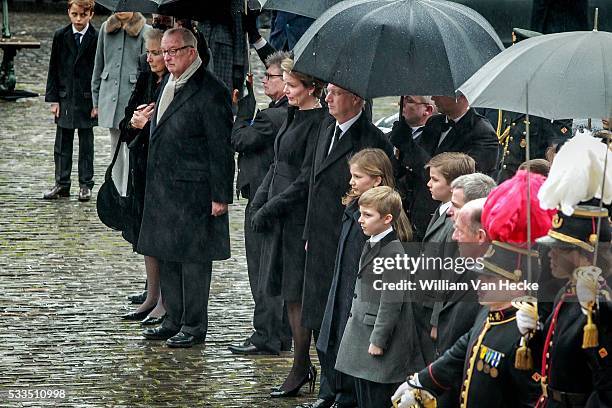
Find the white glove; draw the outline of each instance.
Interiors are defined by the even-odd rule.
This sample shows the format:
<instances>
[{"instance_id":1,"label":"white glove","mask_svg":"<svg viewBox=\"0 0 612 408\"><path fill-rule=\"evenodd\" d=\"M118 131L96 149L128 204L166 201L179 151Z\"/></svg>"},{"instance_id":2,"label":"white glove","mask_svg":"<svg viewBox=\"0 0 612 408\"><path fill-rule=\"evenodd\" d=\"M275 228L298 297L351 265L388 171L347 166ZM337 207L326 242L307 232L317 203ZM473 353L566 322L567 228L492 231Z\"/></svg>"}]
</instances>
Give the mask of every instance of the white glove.
<instances>
[{"instance_id":1,"label":"white glove","mask_svg":"<svg viewBox=\"0 0 612 408\"><path fill-rule=\"evenodd\" d=\"M537 321L534 317L532 313L521 309L516 311L516 321L519 332L523 335L530 331L533 331L537 329Z\"/></svg>"},{"instance_id":2,"label":"white glove","mask_svg":"<svg viewBox=\"0 0 612 408\"><path fill-rule=\"evenodd\" d=\"M399 398L398 408L408 408L417 404L415 397L413 392L415 388L420 388L421 385L416 372L414 375L409 378L409 380L401 384L396 391L392 397L392 401L397 401Z\"/></svg>"},{"instance_id":3,"label":"white glove","mask_svg":"<svg viewBox=\"0 0 612 408\"><path fill-rule=\"evenodd\" d=\"M595 266L578 267L573 273L574 278L576 281L576 292L578 300L582 308L583 313L587 313L589 305L595 304L597 294L599 290L599 283L602 271L601 269Z\"/></svg>"},{"instance_id":4,"label":"white glove","mask_svg":"<svg viewBox=\"0 0 612 408\"><path fill-rule=\"evenodd\" d=\"M581 279L576 282L576 292L578 300L583 310L587 310L589 305L594 303L596 299L595 292L594 294L593 287L589 283Z\"/></svg>"},{"instance_id":5,"label":"white glove","mask_svg":"<svg viewBox=\"0 0 612 408\"><path fill-rule=\"evenodd\" d=\"M413 403L415 403L414 396L412 395L412 391L414 388L406 382L403 382L398 388L393 395L391 399L393 401L395 401L401 398L401 403L397 405L402 407L406 407L410 406L402 403L404 403L404 398L409 395L411 399L412 398Z\"/></svg>"}]
</instances>

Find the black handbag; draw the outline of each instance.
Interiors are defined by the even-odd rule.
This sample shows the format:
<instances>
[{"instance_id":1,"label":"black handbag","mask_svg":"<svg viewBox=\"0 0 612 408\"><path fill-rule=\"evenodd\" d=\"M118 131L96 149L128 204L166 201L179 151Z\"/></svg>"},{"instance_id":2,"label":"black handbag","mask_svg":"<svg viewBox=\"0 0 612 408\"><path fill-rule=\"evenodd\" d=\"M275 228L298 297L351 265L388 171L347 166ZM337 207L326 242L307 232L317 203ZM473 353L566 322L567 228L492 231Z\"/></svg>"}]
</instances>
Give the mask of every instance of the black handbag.
<instances>
[{"instance_id":1,"label":"black handbag","mask_svg":"<svg viewBox=\"0 0 612 408\"><path fill-rule=\"evenodd\" d=\"M108 167L105 174L105 180L98 192L96 200L96 206L99 219L107 226L112 229L120 231L125 231L135 221L135 217L132 206L132 201L131 197L125 197L120 195L112 179L112 171L118 156L122 143L120 139L116 147L112 161Z\"/></svg>"}]
</instances>

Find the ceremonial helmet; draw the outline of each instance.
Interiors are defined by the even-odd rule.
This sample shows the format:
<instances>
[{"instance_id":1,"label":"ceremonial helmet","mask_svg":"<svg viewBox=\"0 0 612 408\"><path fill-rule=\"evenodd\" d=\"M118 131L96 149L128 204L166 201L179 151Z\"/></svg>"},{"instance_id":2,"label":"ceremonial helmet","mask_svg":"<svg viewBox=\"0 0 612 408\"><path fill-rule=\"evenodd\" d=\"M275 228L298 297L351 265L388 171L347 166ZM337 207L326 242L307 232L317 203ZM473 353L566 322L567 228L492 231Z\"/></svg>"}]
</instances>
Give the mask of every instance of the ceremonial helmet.
<instances>
[{"instance_id":1,"label":"ceremonial helmet","mask_svg":"<svg viewBox=\"0 0 612 408\"><path fill-rule=\"evenodd\" d=\"M560 211L553 217L552 228L548 231L547 236L541 238L537 240L538 244L554 247L569 248L580 248L588 252L594 252L598 242L597 231L598 225L602 225L599 238L599 242L609 244L612 238L608 216L608 209L589 205L577 205L574 209L573 215L569 216Z\"/></svg>"}]
</instances>

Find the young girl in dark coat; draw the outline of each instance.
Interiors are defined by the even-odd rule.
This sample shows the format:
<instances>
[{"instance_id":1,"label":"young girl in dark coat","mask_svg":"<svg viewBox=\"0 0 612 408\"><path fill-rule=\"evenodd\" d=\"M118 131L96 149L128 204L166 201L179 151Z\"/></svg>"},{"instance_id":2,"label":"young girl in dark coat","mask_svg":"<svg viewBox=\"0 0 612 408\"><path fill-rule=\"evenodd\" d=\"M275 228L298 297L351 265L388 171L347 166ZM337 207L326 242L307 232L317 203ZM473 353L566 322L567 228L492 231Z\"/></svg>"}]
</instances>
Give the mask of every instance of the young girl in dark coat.
<instances>
[{"instance_id":1,"label":"young girl in dark coat","mask_svg":"<svg viewBox=\"0 0 612 408\"><path fill-rule=\"evenodd\" d=\"M358 222L360 216L358 200L361 195L373 187L384 186L395 187L392 164L384 151L380 149L366 148L356 153L349 161L351 177L349 190L343 199L343 203L346 207L342 219L342 223L335 263L333 279L328 297L324 316L317 344L317 348L329 359L330 367L335 366L338 350L348 318L354 294L356 277L359 267L359 261L361 253L367 238ZM342 406L354 406L356 401L353 378L335 370L329 377L335 378L335 401Z\"/></svg>"}]
</instances>

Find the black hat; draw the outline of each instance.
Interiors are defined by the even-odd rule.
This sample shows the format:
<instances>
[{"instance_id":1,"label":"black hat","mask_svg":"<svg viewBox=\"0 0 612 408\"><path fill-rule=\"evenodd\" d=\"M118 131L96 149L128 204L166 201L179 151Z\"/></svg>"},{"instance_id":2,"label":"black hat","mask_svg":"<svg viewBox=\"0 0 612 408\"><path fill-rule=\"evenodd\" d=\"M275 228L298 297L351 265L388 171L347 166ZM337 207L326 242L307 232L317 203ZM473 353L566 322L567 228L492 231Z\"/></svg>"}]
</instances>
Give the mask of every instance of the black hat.
<instances>
[{"instance_id":1,"label":"black hat","mask_svg":"<svg viewBox=\"0 0 612 408\"><path fill-rule=\"evenodd\" d=\"M594 252L597 241L597 226L601 218L601 228L599 242L610 243L611 239L610 225L608 219L608 212L606 208L599 209L599 207L584 205L579 205L574 208L574 213L570 216L565 215L560 210L554 217L552 223L552 227L547 236L538 239L537 243L553 247L580 248L590 252Z\"/></svg>"},{"instance_id":2,"label":"black hat","mask_svg":"<svg viewBox=\"0 0 612 408\"><path fill-rule=\"evenodd\" d=\"M518 28L513 28L512 37L512 41L513 43L517 43L523 40L542 35L542 33L534 31Z\"/></svg>"},{"instance_id":3,"label":"black hat","mask_svg":"<svg viewBox=\"0 0 612 408\"><path fill-rule=\"evenodd\" d=\"M532 262L532 272L539 273L538 264L539 252L520 247L514 244L496 241L493 241L482 260L484 268L474 271L480 273L491 276L500 276L513 281L519 281L528 270L528 262Z\"/></svg>"}]
</instances>

